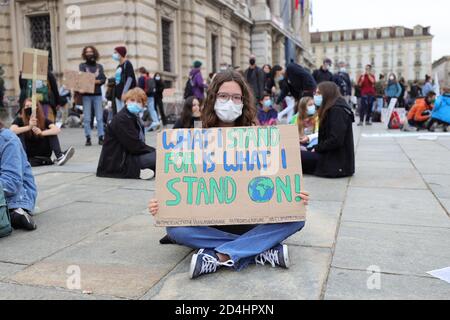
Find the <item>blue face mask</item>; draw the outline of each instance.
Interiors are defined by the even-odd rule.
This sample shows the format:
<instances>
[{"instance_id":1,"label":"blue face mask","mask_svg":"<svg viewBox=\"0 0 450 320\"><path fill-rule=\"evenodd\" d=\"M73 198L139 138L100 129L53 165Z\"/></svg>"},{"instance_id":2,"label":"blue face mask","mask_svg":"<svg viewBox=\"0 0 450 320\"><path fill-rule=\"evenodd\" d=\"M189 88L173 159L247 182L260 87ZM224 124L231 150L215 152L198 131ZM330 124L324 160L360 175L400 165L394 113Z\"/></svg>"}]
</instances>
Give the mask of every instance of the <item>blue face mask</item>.
<instances>
[{"instance_id":1,"label":"blue face mask","mask_svg":"<svg viewBox=\"0 0 450 320\"><path fill-rule=\"evenodd\" d=\"M312 106L308 106L307 109L307 115L309 116L313 116L316 112L316 108L313 104Z\"/></svg>"},{"instance_id":2,"label":"blue face mask","mask_svg":"<svg viewBox=\"0 0 450 320\"><path fill-rule=\"evenodd\" d=\"M136 115L143 111L143 109L141 105L137 103L133 102L128 104L127 103L127 108L129 112Z\"/></svg>"},{"instance_id":3,"label":"blue face mask","mask_svg":"<svg viewBox=\"0 0 450 320\"><path fill-rule=\"evenodd\" d=\"M113 53L112 58L113 60L118 62L119 60L120 62L120 57L118 53Z\"/></svg>"},{"instance_id":4,"label":"blue face mask","mask_svg":"<svg viewBox=\"0 0 450 320\"><path fill-rule=\"evenodd\" d=\"M321 106L323 102L323 98L322 95L315 95L314 98L314 102L317 107L320 107Z\"/></svg>"},{"instance_id":5,"label":"blue face mask","mask_svg":"<svg viewBox=\"0 0 450 320\"><path fill-rule=\"evenodd\" d=\"M284 80L284 76L281 76L277 78L277 79L275 80L279 82Z\"/></svg>"},{"instance_id":6,"label":"blue face mask","mask_svg":"<svg viewBox=\"0 0 450 320\"><path fill-rule=\"evenodd\" d=\"M264 106L268 108L272 106L272 100L268 100L264 101Z\"/></svg>"}]
</instances>

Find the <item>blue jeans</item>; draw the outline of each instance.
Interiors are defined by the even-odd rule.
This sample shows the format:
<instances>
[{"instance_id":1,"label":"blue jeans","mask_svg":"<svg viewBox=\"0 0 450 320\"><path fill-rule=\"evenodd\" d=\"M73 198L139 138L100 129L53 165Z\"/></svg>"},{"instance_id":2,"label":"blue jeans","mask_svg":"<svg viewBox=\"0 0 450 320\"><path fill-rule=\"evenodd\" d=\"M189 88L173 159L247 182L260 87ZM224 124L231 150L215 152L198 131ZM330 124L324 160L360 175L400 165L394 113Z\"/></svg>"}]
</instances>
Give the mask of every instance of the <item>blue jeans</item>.
<instances>
[{"instance_id":1,"label":"blue jeans","mask_svg":"<svg viewBox=\"0 0 450 320\"><path fill-rule=\"evenodd\" d=\"M373 104L375 99L374 96L362 96L361 99L360 118L360 122L365 122L363 121L369 122L371 119L372 112L373 108Z\"/></svg>"},{"instance_id":2,"label":"blue jeans","mask_svg":"<svg viewBox=\"0 0 450 320\"><path fill-rule=\"evenodd\" d=\"M384 107L384 98L380 97L378 97L376 101L377 101L377 106L376 110L379 112L382 112L382 108Z\"/></svg>"},{"instance_id":3,"label":"blue jeans","mask_svg":"<svg viewBox=\"0 0 450 320\"><path fill-rule=\"evenodd\" d=\"M84 126L85 136L90 138L92 127L91 129L92 110L92 106L94 107L95 115L97 122L98 136L103 138L104 134L103 112L102 101L102 96L88 96L84 95L82 99L83 99L83 110L84 122L83 120Z\"/></svg>"},{"instance_id":4,"label":"blue jeans","mask_svg":"<svg viewBox=\"0 0 450 320\"><path fill-rule=\"evenodd\" d=\"M148 97L147 107L150 115L152 119L152 123L156 123L155 124L160 122L159 119L155 106L155 101L154 97Z\"/></svg>"},{"instance_id":5,"label":"blue jeans","mask_svg":"<svg viewBox=\"0 0 450 320\"><path fill-rule=\"evenodd\" d=\"M237 235L229 233L210 227L204 227L200 226L194 227L171 227L167 228L167 233L170 239L179 244L195 249L212 249L219 253L228 255L234 263L235 270L239 271L243 269L254 262L256 256L278 245L283 241L303 228L306 222L291 222L287 223L258 225L253 229L242 235Z\"/></svg>"}]
</instances>

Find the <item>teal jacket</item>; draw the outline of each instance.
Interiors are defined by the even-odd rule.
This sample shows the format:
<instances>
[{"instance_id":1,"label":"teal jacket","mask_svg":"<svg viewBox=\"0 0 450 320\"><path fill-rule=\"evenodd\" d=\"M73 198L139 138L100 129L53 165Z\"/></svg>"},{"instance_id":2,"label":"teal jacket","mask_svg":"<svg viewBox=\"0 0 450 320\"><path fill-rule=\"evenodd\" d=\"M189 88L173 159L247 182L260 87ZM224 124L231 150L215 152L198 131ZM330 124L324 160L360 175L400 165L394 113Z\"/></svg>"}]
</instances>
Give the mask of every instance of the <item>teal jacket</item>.
<instances>
[{"instance_id":1,"label":"teal jacket","mask_svg":"<svg viewBox=\"0 0 450 320\"><path fill-rule=\"evenodd\" d=\"M402 89L399 83L397 82L389 82L389 83L385 91L386 96L392 98L399 98L401 94L402 90Z\"/></svg>"},{"instance_id":2,"label":"teal jacket","mask_svg":"<svg viewBox=\"0 0 450 320\"><path fill-rule=\"evenodd\" d=\"M432 117L433 119L437 119L447 123L450 124L450 94L446 94L441 96L440 96L436 99L434 108L432 113Z\"/></svg>"}]
</instances>

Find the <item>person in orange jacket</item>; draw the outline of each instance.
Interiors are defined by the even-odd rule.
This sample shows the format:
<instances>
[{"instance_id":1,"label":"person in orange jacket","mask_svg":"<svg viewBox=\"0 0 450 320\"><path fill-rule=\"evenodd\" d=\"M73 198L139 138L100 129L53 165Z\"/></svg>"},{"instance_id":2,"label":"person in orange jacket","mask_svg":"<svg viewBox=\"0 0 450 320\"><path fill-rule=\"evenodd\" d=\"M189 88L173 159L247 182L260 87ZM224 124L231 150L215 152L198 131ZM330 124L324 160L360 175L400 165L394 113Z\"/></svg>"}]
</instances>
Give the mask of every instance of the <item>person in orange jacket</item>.
<instances>
[{"instance_id":1,"label":"person in orange jacket","mask_svg":"<svg viewBox=\"0 0 450 320\"><path fill-rule=\"evenodd\" d=\"M426 122L430 119L433 108L434 102L436 98L436 92L430 91L427 96L423 98L417 99L415 103L408 113L407 117L409 125L418 128L426 128Z\"/></svg>"}]
</instances>

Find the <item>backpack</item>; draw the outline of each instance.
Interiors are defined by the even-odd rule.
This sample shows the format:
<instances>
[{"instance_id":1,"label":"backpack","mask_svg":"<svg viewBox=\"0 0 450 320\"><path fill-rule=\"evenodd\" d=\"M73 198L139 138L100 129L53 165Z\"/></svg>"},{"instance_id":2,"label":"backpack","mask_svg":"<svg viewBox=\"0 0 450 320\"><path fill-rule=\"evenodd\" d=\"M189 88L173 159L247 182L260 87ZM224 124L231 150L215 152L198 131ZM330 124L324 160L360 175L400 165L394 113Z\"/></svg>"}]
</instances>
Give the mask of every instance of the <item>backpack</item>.
<instances>
[{"instance_id":1,"label":"backpack","mask_svg":"<svg viewBox=\"0 0 450 320\"><path fill-rule=\"evenodd\" d=\"M335 82L340 89L341 94L346 96L349 90L347 83L344 76L340 74L338 74L335 79Z\"/></svg>"},{"instance_id":2,"label":"backpack","mask_svg":"<svg viewBox=\"0 0 450 320\"><path fill-rule=\"evenodd\" d=\"M389 121L388 125L388 129L400 129L402 125L400 118L400 117L397 111L393 111L393 112Z\"/></svg>"},{"instance_id":3,"label":"backpack","mask_svg":"<svg viewBox=\"0 0 450 320\"><path fill-rule=\"evenodd\" d=\"M11 234L12 230L11 224L10 221L10 217L3 190L3 187L0 191L0 238L5 237Z\"/></svg>"},{"instance_id":4,"label":"backpack","mask_svg":"<svg viewBox=\"0 0 450 320\"><path fill-rule=\"evenodd\" d=\"M191 76L187 81L185 86L184 95L184 99L186 99L192 96L193 96L193 84Z\"/></svg>"},{"instance_id":5,"label":"backpack","mask_svg":"<svg viewBox=\"0 0 450 320\"><path fill-rule=\"evenodd\" d=\"M145 82L145 92L147 95L148 96L153 96L156 91L156 84L152 77L146 77Z\"/></svg>"}]
</instances>

